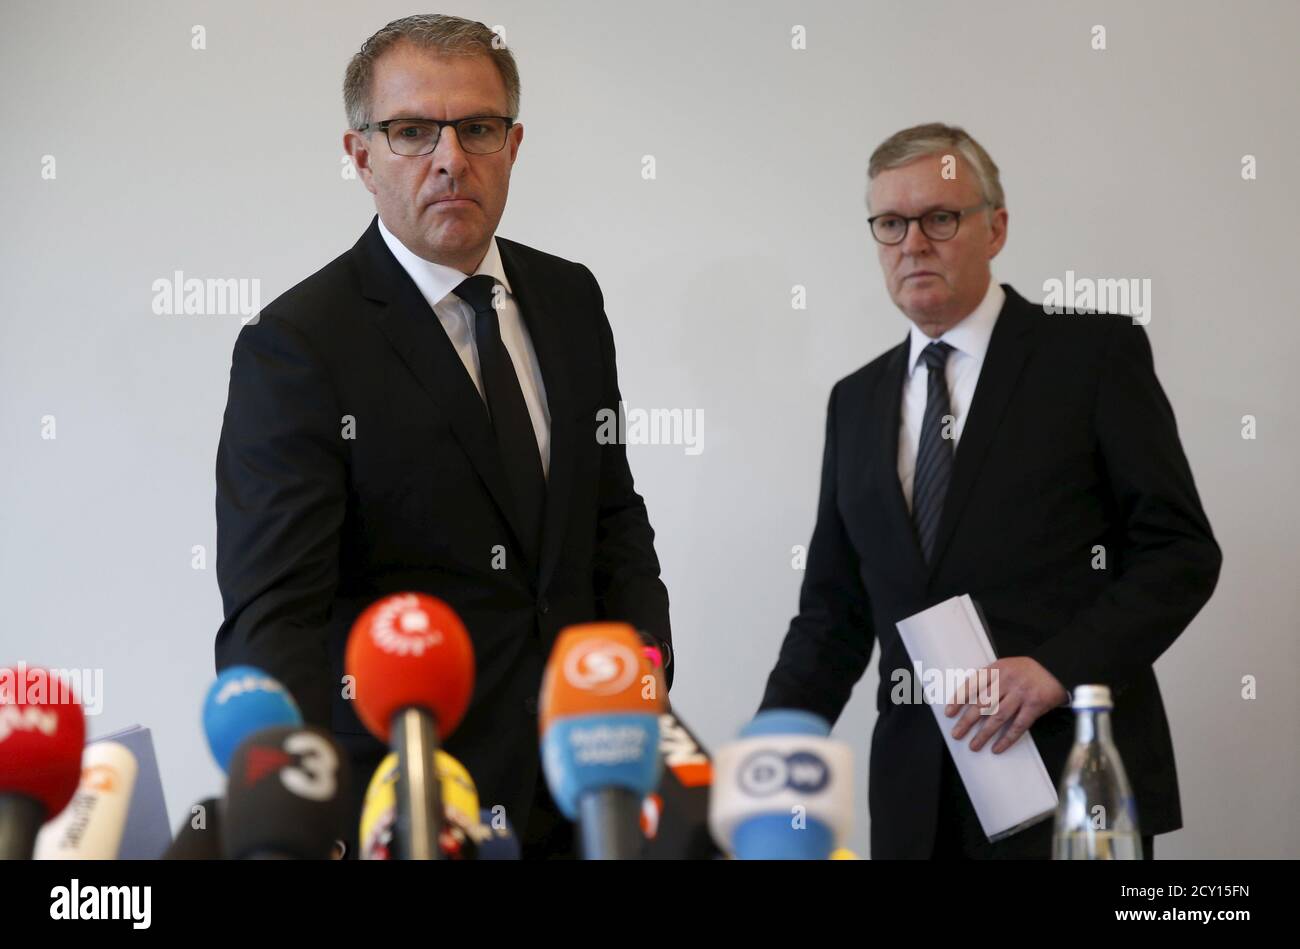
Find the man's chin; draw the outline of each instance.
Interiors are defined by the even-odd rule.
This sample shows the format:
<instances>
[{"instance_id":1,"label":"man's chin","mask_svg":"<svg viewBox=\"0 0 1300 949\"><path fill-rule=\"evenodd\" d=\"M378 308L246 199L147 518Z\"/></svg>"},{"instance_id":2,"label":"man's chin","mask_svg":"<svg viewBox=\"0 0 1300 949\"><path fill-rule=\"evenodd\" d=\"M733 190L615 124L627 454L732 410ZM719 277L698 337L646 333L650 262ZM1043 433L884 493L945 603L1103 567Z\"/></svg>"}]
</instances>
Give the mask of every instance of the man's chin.
<instances>
[{"instance_id":1,"label":"man's chin","mask_svg":"<svg viewBox=\"0 0 1300 949\"><path fill-rule=\"evenodd\" d=\"M896 300L897 305L910 317L915 320L941 318L951 301L951 294L939 291L910 291L905 289Z\"/></svg>"},{"instance_id":2,"label":"man's chin","mask_svg":"<svg viewBox=\"0 0 1300 949\"><path fill-rule=\"evenodd\" d=\"M485 240L480 230L444 227L429 228L426 232L426 243L429 248L435 250L442 256L453 257L471 252L483 244Z\"/></svg>"}]
</instances>

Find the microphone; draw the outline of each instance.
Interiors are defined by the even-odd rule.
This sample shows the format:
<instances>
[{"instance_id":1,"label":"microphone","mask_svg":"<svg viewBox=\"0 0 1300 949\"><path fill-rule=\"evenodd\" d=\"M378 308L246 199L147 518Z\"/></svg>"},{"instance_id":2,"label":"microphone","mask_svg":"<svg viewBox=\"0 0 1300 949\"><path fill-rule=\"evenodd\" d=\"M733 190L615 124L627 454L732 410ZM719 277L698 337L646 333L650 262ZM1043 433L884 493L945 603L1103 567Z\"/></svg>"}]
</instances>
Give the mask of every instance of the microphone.
<instances>
[{"instance_id":1,"label":"microphone","mask_svg":"<svg viewBox=\"0 0 1300 949\"><path fill-rule=\"evenodd\" d=\"M442 814L440 787L431 770L439 744L453 733L468 708L474 682L474 657L469 635L457 614L442 600L420 593L397 593L375 602L360 615L352 627L345 653L345 669L356 685L355 704L359 719L376 738L387 744L398 756L396 837L403 859L431 860L441 858L439 842Z\"/></svg>"},{"instance_id":2,"label":"microphone","mask_svg":"<svg viewBox=\"0 0 1300 949\"><path fill-rule=\"evenodd\" d=\"M722 747L714 757L715 792L710 805L710 829L718 845L740 859L829 859L850 833L852 814L852 752L846 744L829 739L830 724L816 714L794 710L767 710L759 713L743 730L739 739Z\"/></svg>"},{"instance_id":3,"label":"microphone","mask_svg":"<svg viewBox=\"0 0 1300 949\"><path fill-rule=\"evenodd\" d=\"M665 769L655 793L647 800L646 819L648 843L646 851L646 859L716 859L723 855L709 832L709 808L714 777L712 760L700 741L670 707L661 715L659 747Z\"/></svg>"},{"instance_id":4,"label":"microphone","mask_svg":"<svg viewBox=\"0 0 1300 949\"><path fill-rule=\"evenodd\" d=\"M232 859L329 859L349 820L348 793L350 770L347 758L326 731L312 726L278 726L257 732L240 745L231 760L224 814L220 823L225 857Z\"/></svg>"},{"instance_id":5,"label":"microphone","mask_svg":"<svg viewBox=\"0 0 1300 949\"><path fill-rule=\"evenodd\" d=\"M81 776L80 762L85 739L84 711L69 686L49 671L20 664L15 668L0 668L0 859L30 859L33 855L36 838L41 825L62 811L76 792Z\"/></svg>"},{"instance_id":6,"label":"microphone","mask_svg":"<svg viewBox=\"0 0 1300 949\"><path fill-rule=\"evenodd\" d=\"M463 764L440 748L435 754L434 768L439 780L442 809L442 831L439 838L440 856L445 859L475 859L480 833L478 827L479 801L475 784ZM364 800L358 839L360 860L388 860L402 858L393 838L397 819L397 804L398 756L391 752L381 762L371 779Z\"/></svg>"},{"instance_id":7,"label":"microphone","mask_svg":"<svg viewBox=\"0 0 1300 949\"><path fill-rule=\"evenodd\" d=\"M394 835L397 816L397 803L395 785L397 778L397 756L391 753L383 759L370 780L363 801L358 840L358 858L362 860L387 860L396 859Z\"/></svg>"},{"instance_id":8,"label":"microphone","mask_svg":"<svg viewBox=\"0 0 1300 949\"><path fill-rule=\"evenodd\" d=\"M242 665L224 669L209 688L204 703L202 715L205 736L214 759L223 772L228 772L233 753L245 739L262 729L278 726L297 726L303 723L301 714L291 695L279 681L257 667ZM223 801L210 797L200 801L191 810L199 809L180 828L161 858L169 860L215 860L224 858L221 829Z\"/></svg>"},{"instance_id":9,"label":"microphone","mask_svg":"<svg viewBox=\"0 0 1300 949\"><path fill-rule=\"evenodd\" d=\"M223 772L228 772L231 757L242 742L256 731L276 726L297 726L303 724L302 716L292 697L281 683L264 671L252 666L231 666L220 673L207 692L203 710L203 726L212 755Z\"/></svg>"},{"instance_id":10,"label":"microphone","mask_svg":"<svg viewBox=\"0 0 1300 949\"><path fill-rule=\"evenodd\" d=\"M163 855L163 860L211 860L224 859L221 827L224 802L216 798L206 798L195 806L202 809L199 814L194 814L182 825L173 841ZM195 823L196 818L201 818L197 827Z\"/></svg>"},{"instance_id":11,"label":"microphone","mask_svg":"<svg viewBox=\"0 0 1300 949\"><path fill-rule=\"evenodd\" d=\"M138 770L136 758L124 745L114 742L98 742L86 746L82 755L80 784L69 805L38 832L34 855L37 860L70 859L114 860L118 857Z\"/></svg>"},{"instance_id":12,"label":"microphone","mask_svg":"<svg viewBox=\"0 0 1300 949\"><path fill-rule=\"evenodd\" d=\"M586 859L633 859L641 857L646 843L640 827L642 799L654 789L660 773L659 718L665 707L663 678L643 653L641 639L629 624L601 622L570 626L560 633L544 673L539 704L543 767L550 793L564 816L580 824L583 854Z\"/></svg>"}]
</instances>

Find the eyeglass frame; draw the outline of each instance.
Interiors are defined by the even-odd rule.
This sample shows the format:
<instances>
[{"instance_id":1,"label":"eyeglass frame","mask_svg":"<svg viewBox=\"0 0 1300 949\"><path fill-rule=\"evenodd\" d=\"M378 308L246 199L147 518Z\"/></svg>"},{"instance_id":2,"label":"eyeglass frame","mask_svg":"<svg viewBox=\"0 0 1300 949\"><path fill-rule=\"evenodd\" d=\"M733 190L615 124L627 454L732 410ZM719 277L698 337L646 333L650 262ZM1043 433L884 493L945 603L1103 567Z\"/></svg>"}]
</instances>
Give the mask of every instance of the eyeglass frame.
<instances>
[{"instance_id":1,"label":"eyeglass frame","mask_svg":"<svg viewBox=\"0 0 1300 949\"><path fill-rule=\"evenodd\" d=\"M510 130L516 122L515 118L502 115L474 115L452 120L441 120L417 117L397 117L373 123L367 123L354 130L361 134L373 129L383 131L391 152L397 157L423 157L433 153L441 140L443 129L449 126L457 126L462 123L485 119L500 119L506 122L505 134L501 146L490 152L473 152L466 150L466 154L477 155L487 155L499 153L506 145ZM434 140L432 148L427 152L410 155L397 152L394 148L388 133L390 125L396 122L421 122L437 126L437 135ZM457 141L460 145L460 133L457 129Z\"/></svg>"},{"instance_id":2,"label":"eyeglass frame","mask_svg":"<svg viewBox=\"0 0 1300 949\"><path fill-rule=\"evenodd\" d=\"M896 246L906 241L911 223L915 221L925 237L931 241L944 242L955 238L959 230L963 218L970 213L990 206L990 202L986 200L966 208L956 209L940 207L932 208L921 215L908 217L894 212L883 212L868 218L867 223L874 239L884 246ZM933 237L924 229L923 218L937 212L945 212L957 215L957 225L952 234L943 238ZM905 221L905 229L901 238L894 242L884 242L875 234L874 221L884 217L896 217Z\"/></svg>"}]
</instances>

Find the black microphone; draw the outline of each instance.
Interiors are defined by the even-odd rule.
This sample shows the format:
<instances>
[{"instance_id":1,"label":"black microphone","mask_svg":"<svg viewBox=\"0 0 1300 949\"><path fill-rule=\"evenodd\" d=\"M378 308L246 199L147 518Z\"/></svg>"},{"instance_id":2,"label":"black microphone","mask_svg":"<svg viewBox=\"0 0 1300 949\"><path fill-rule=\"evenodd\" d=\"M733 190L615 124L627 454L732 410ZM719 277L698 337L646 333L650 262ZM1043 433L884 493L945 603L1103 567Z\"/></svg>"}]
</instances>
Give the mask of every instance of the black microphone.
<instances>
[{"instance_id":1,"label":"black microphone","mask_svg":"<svg viewBox=\"0 0 1300 949\"><path fill-rule=\"evenodd\" d=\"M330 859L336 839L345 838L349 817L350 766L343 752L326 731L310 726L279 726L256 732L240 745L231 761L225 806L220 825L224 856L230 859Z\"/></svg>"}]
</instances>

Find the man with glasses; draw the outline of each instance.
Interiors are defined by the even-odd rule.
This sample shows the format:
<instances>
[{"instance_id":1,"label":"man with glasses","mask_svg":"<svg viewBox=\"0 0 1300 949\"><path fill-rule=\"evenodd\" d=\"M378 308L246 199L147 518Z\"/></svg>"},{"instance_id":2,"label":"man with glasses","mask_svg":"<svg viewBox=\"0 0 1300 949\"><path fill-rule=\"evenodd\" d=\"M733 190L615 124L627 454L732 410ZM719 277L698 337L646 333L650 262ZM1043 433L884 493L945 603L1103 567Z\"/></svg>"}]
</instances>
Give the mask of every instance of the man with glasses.
<instances>
[{"instance_id":1,"label":"man with glasses","mask_svg":"<svg viewBox=\"0 0 1300 949\"><path fill-rule=\"evenodd\" d=\"M369 776L387 751L360 725L343 678L343 651L351 624L367 605L390 592L423 591L447 601L463 619L474 643L476 672L471 707L445 747L472 773L483 807L512 823L528 857L572 855L572 832L548 794L539 767L537 703L543 667L561 627L604 618L633 624L662 659L666 684L674 677L668 607L645 505L634 487L623 444L597 442L597 412L620 404L614 345L599 286L587 268L495 235L524 131L519 121L520 82L513 56L484 24L447 16L421 15L394 21L367 40L346 69L344 95L349 127L343 141L379 213L353 248L272 303L237 338L217 463L218 576L226 614L216 641L217 666L258 665L286 683L309 722L330 728L352 757L354 814Z\"/></svg>"},{"instance_id":2,"label":"man with glasses","mask_svg":"<svg viewBox=\"0 0 1300 949\"><path fill-rule=\"evenodd\" d=\"M1052 316L991 277L990 263L1006 242L1008 217L997 167L982 147L960 128L931 123L898 132L874 151L869 164L868 220L889 295L911 324L907 340L833 386L829 403L818 512L799 603L760 707L808 709L834 723L880 642L880 683L869 773L872 857L1048 858L1052 852L1050 819L993 844L986 840L929 707L911 703L913 668L894 623L953 596L969 594L982 609L998 659L990 691L967 690L965 703L945 707L952 734L981 754L1000 754L1029 732L1054 782L1059 782L1074 735L1069 696L1080 683L1109 684L1115 697L1113 736L1133 786L1145 856L1152 856L1152 836L1182 826L1170 733L1152 665L1208 601L1222 560L1205 516L1142 327L1119 315Z\"/></svg>"}]
</instances>

